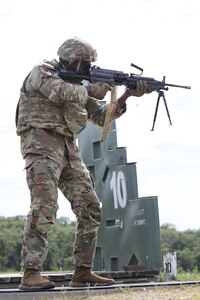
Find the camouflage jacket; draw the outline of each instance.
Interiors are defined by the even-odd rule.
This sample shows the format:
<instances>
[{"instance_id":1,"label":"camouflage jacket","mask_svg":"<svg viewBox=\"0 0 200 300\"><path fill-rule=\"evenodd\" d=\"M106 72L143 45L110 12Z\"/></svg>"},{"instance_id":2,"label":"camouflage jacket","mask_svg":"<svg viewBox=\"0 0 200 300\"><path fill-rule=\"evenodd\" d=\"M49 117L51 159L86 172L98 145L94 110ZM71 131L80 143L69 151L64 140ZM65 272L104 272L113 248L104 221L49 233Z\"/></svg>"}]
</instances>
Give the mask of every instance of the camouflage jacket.
<instances>
[{"instance_id":1,"label":"camouflage jacket","mask_svg":"<svg viewBox=\"0 0 200 300\"><path fill-rule=\"evenodd\" d=\"M53 139L57 140L58 135L54 136L56 132L65 137L60 140L63 149L63 140L71 140L84 129L88 120L92 121L95 125L103 126L108 104L100 105L97 99L88 96L87 90L82 84L67 82L60 78L55 68L58 63L55 59L54 61L48 62L44 61L42 64L36 65L25 79L20 92L20 97L18 106L17 121L17 134L21 136L21 147L23 158L28 153L46 154L60 150L53 147L52 146ZM50 140L45 143L44 135L48 136L49 134L51 135ZM114 119L120 116L122 112L117 111L114 115ZM53 154L58 158L61 153Z\"/></svg>"}]
</instances>

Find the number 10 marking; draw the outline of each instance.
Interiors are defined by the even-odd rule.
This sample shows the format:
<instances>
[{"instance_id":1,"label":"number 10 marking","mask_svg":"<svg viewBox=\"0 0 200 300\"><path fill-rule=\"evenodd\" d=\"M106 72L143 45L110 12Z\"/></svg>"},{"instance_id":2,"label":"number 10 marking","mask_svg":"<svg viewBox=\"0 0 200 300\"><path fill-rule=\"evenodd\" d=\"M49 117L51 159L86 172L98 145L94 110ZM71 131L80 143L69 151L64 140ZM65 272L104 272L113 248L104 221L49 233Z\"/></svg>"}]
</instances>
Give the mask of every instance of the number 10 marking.
<instances>
[{"instance_id":1,"label":"number 10 marking","mask_svg":"<svg viewBox=\"0 0 200 300\"><path fill-rule=\"evenodd\" d=\"M114 208L117 209L118 209L118 203L120 207L123 208L126 206L127 199L127 195L126 184L124 174L121 170L117 174L114 170L110 183L110 188L113 192L114 204Z\"/></svg>"}]
</instances>

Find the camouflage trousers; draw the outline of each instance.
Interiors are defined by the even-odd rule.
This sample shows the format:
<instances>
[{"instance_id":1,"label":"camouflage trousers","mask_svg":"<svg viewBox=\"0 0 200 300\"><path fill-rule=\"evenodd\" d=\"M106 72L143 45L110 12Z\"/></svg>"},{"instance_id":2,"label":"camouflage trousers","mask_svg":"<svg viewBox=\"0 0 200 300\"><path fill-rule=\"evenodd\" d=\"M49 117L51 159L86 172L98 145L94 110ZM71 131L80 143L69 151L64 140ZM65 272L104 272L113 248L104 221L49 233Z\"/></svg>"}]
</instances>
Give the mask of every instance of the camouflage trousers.
<instances>
[{"instance_id":1,"label":"camouflage trousers","mask_svg":"<svg viewBox=\"0 0 200 300\"><path fill-rule=\"evenodd\" d=\"M48 157L32 154L28 154L26 158L29 161L33 161L26 169L27 183L30 191L31 199L31 209L27 216L25 225L22 252L22 262L21 264L23 268L42 270L48 251L48 240L47 235L49 227L55 222L58 208L57 197L58 199L58 187L66 198L71 203L71 207L77 219L76 231L74 243L74 258L75 266L79 267L82 266L92 268L96 245L98 227L101 221L101 216L102 212L100 207L98 198L93 188L89 171L83 163L80 157L76 161L75 165L71 167L68 154L66 153L61 166Z\"/></svg>"}]
</instances>

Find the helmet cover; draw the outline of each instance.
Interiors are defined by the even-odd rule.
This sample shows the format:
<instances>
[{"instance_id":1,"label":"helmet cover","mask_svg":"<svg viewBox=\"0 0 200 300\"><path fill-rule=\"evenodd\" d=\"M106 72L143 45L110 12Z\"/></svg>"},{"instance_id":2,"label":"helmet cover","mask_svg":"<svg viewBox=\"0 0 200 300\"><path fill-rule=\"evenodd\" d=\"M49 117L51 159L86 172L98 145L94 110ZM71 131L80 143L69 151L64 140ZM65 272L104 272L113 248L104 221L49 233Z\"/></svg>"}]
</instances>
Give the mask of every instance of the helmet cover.
<instances>
[{"instance_id":1,"label":"helmet cover","mask_svg":"<svg viewBox=\"0 0 200 300\"><path fill-rule=\"evenodd\" d=\"M97 57L97 54L95 49L86 41L75 37L76 38L71 38L65 41L59 48L57 52L58 56L62 59L72 63L73 62L80 59L83 60L87 61L92 62L96 61Z\"/></svg>"}]
</instances>

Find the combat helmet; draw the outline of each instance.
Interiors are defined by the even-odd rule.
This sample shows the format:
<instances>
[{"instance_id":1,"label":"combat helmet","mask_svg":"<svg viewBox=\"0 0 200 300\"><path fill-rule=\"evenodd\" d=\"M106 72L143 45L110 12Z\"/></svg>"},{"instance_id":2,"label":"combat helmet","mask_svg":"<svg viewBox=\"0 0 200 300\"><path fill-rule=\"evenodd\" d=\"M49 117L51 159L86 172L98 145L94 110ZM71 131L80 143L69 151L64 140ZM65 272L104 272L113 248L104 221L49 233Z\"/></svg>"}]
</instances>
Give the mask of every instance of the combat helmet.
<instances>
[{"instance_id":1,"label":"combat helmet","mask_svg":"<svg viewBox=\"0 0 200 300\"><path fill-rule=\"evenodd\" d=\"M92 62L96 61L97 57L97 54L95 49L86 41L76 37L66 40L61 46L60 46L57 52L58 56L63 60L65 60L72 63L75 61L80 59L83 60L87 61Z\"/></svg>"}]
</instances>

